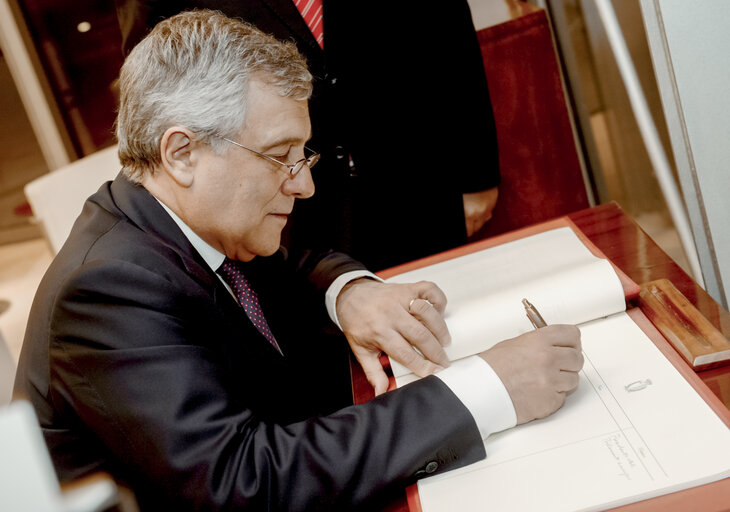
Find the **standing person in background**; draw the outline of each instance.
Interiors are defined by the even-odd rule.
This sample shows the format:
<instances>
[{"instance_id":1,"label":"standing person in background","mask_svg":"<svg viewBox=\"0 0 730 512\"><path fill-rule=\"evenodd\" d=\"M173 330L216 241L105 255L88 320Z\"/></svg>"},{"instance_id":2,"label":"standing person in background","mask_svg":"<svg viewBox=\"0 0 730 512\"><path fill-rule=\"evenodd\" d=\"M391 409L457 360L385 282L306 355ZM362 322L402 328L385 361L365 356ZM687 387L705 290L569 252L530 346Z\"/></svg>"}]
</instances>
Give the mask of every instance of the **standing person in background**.
<instances>
[{"instance_id":1,"label":"standing person in background","mask_svg":"<svg viewBox=\"0 0 730 512\"><path fill-rule=\"evenodd\" d=\"M125 54L160 20L192 8L211 8L250 23L280 39L293 41L305 58L314 77L314 93L309 107L314 132L310 145L323 155L314 176L317 193L312 200L297 206L283 241L295 258L311 249L330 248L347 253L376 271L461 245L489 219L497 199L499 176L496 131L481 55L467 0L433 1L398 0L387 4L357 1L293 0L116 0Z\"/></svg>"}]
</instances>

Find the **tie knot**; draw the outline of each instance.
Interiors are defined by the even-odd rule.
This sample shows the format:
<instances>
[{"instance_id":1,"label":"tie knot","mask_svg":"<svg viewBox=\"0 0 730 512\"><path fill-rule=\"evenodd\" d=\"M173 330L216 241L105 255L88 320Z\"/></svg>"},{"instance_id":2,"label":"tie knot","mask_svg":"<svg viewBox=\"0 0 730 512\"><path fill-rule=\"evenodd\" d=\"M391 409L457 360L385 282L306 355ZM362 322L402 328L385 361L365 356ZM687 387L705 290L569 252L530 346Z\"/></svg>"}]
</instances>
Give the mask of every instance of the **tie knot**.
<instances>
[{"instance_id":1,"label":"tie knot","mask_svg":"<svg viewBox=\"0 0 730 512\"><path fill-rule=\"evenodd\" d=\"M217 271L234 291L238 296L238 289L246 283L246 279L242 270L237 261L226 258Z\"/></svg>"},{"instance_id":2,"label":"tie knot","mask_svg":"<svg viewBox=\"0 0 730 512\"><path fill-rule=\"evenodd\" d=\"M267 323L260 305L258 297L256 293L251 287L244 275L240 262L226 258L217 271L228 284L239 303L246 313L248 317L254 325L259 331L280 354L282 352L276 340Z\"/></svg>"},{"instance_id":3,"label":"tie knot","mask_svg":"<svg viewBox=\"0 0 730 512\"><path fill-rule=\"evenodd\" d=\"M239 262L226 257L225 259L217 271L228 283L233 278L243 277L243 272L239 265Z\"/></svg>"},{"instance_id":4,"label":"tie knot","mask_svg":"<svg viewBox=\"0 0 730 512\"><path fill-rule=\"evenodd\" d=\"M232 289L236 297L239 301L251 299L256 294L251 288L248 281L245 276L240 262L226 258L221 266L219 267L218 272Z\"/></svg>"}]
</instances>

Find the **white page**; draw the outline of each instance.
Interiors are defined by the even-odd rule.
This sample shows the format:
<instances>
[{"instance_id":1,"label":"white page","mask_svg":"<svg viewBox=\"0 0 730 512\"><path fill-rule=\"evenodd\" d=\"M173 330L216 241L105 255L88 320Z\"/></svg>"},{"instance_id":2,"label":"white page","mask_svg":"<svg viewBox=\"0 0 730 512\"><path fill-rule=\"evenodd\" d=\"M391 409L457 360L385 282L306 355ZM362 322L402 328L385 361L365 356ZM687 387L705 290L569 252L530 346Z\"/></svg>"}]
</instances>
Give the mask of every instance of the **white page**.
<instances>
[{"instance_id":1,"label":"white page","mask_svg":"<svg viewBox=\"0 0 730 512\"><path fill-rule=\"evenodd\" d=\"M542 512L557 511L599 510L721 479L730 475L730 431L627 314L619 314L580 326L586 359L578 390L567 398L565 406L548 418L530 423L490 436L485 442L487 459L472 465L418 482L423 512L516 511L538 510Z\"/></svg>"},{"instance_id":2,"label":"white page","mask_svg":"<svg viewBox=\"0 0 730 512\"><path fill-rule=\"evenodd\" d=\"M445 319L452 337L452 346L445 348L449 359L454 360L483 351L500 341L517 336L532 329L521 301L524 297L531 301L549 324L562 323L577 324L625 310L625 296L619 279L609 261L594 256L569 227L552 230L395 276L389 282L413 282L421 280L433 281L444 291L448 300ZM411 372L391 359L394 376L399 377Z\"/></svg>"}]
</instances>

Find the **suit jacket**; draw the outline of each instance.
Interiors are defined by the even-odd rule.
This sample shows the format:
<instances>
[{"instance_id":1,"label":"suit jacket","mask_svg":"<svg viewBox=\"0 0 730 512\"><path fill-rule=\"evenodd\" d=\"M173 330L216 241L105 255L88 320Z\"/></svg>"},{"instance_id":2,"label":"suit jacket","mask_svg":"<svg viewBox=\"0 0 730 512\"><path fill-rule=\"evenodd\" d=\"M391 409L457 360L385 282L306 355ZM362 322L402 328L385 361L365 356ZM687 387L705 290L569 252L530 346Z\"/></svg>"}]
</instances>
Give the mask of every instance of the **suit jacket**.
<instances>
[{"instance_id":1,"label":"suit jacket","mask_svg":"<svg viewBox=\"0 0 730 512\"><path fill-rule=\"evenodd\" d=\"M306 59L315 78L310 110L313 127L312 147L323 155L314 173L316 196L298 205L291 220L287 244L297 255L306 247L331 247L349 254L375 271L458 246L466 242L462 194L492 188L499 183L497 139L482 58L467 1L401 0L377 4L360 0L323 0L324 49L320 48L291 0L117 0L118 14L127 52L160 20L189 8L212 8L249 22L280 39L293 40Z\"/></svg>"},{"instance_id":2,"label":"suit jacket","mask_svg":"<svg viewBox=\"0 0 730 512\"><path fill-rule=\"evenodd\" d=\"M470 463L486 456L478 430L469 412L438 378L430 377L361 406L344 406L336 389L350 389L337 378L348 375L346 360L338 360L343 340L322 335L323 299L320 289L290 266L282 254L253 260L245 273L259 295L264 314L286 357L282 357L258 332L212 270L204 262L166 212L146 190L119 177L89 199L68 240L43 278L33 305L16 379L16 395L31 399L60 478L64 481L102 468L130 484L144 510L347 510L364 506L424 475L430 461L443 471ZM360 266L342 255L328 254L330 272L318 276L322 280Z\"/></svg>"}]
</instances>

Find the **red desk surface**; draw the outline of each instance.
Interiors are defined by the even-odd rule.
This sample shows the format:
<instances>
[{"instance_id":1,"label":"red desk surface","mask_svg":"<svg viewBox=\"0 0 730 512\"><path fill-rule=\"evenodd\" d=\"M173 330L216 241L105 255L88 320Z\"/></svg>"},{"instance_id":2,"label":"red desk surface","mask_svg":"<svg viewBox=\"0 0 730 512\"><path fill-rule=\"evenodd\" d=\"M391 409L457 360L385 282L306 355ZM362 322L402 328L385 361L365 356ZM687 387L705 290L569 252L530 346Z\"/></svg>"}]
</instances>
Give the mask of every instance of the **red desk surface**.
<instances>
[{"instance_id":1,"label":"red desk surface","mask_svg":"<svg viewBox=\"0 0 730 512\"><path fill-rule=\"evenodd\" d=\"M730 313L717 304L710 296L665 253L651 239L616 203L609 203L573 213L567 216L583 233L587 239L618 267L630 279L639 284L663 278L669 279L702 314L726 336L730 338ZM687 500L698 506L697 510L726 510L730 508L727 498L730 493L730 479L715 483L711 493L702 486L619 508L626 512L661 512L686 510ZM720 411L724 419L730 418L730 365L696 373L698 377L704 382L719 400L714 404L720 407L724 406L729 411ZM353 372L353 389L356 403L360 403L372 397L372 390L360 370ZM448 255L440 255L384 272L385 277L426 264L432 259L443 259L456 256L463 252L470 252L471 248L463 248L450 251ZM678 367L682 373L691 374L692 370L669 344L665 343L662 347L675 365L684 365L684 368ZM404 494L402 500L392 503L387 511L409 511ZM472 245L489 245L490 241L485 240Z\"/></svg>"},{"instance_id":2,"label":"red desk surface","mask_svg":"<svg viewBox=\"0 0 730 512\"><path fill-rule=\"evenodd\" d=\"M633 280L640 284L662 278L669 279L702 314L727 337L730 338L730 313L715 302L708 294L644 233L638 225L616 203L609 203L567 215L599 249L618 267ZM700 377L730 410L730 366L724 367L698 372Z\"/></svg>"}]
</instances>

